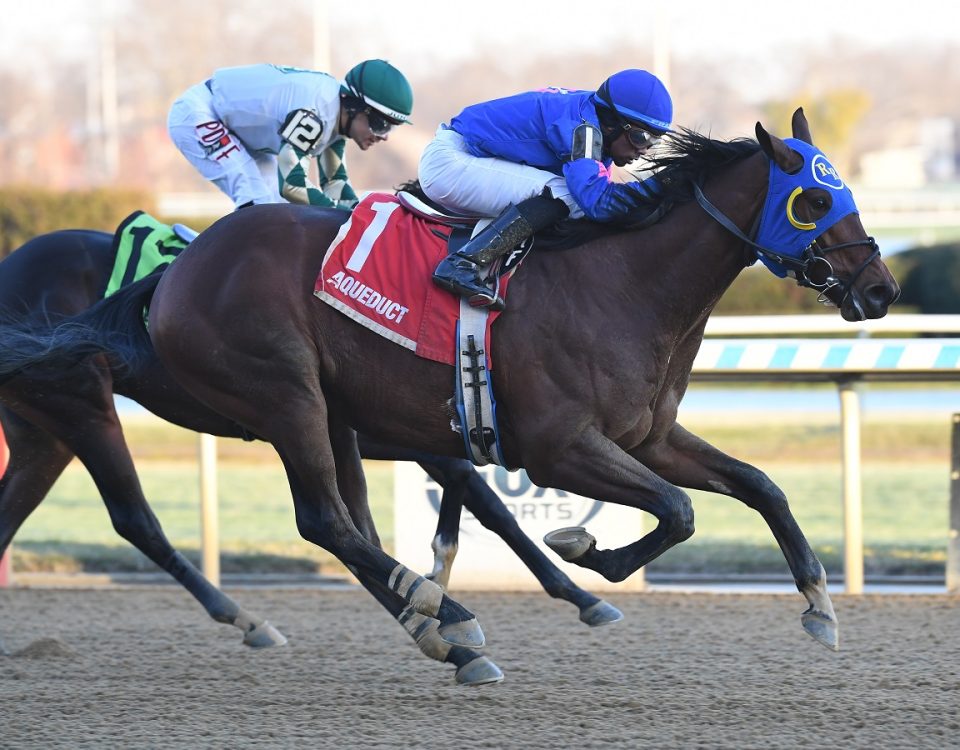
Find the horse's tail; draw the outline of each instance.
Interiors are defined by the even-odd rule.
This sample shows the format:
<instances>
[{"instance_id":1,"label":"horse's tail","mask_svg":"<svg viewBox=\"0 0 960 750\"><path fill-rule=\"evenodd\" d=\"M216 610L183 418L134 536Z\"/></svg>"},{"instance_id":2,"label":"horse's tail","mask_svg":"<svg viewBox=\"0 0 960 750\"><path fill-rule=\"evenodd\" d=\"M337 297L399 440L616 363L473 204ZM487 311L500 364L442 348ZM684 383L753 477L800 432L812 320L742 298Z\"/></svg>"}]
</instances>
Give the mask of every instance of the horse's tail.
<instances>
[{"instance_id":1,"label":"horse's tail","mask_svg":"<svg viewBox=\"0 0 960 750\"><path fill-rule=\"evenodd\" d=\"M0 384L26 370L33 377L63 377L66 371L93 356L106 353L111 359L111 367L123 371L133 370L144 360L152 355L152 346L146 327L144 313L162 274L154 273L126 287L75 316L54 324L0 314Z\"/></svg>"}]
</instances>

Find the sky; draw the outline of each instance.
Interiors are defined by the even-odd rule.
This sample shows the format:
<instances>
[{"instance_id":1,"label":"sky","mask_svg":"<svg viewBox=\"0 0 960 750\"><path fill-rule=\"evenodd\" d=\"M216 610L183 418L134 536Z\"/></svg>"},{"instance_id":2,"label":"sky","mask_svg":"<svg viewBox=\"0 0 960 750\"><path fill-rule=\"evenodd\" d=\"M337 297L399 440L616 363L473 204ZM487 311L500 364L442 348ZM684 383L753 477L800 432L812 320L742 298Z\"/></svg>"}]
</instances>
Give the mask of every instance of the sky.
<instances>
[{"instance_id":1,"label":"sky","mask_svg":"<svg viewBox=\"0 0 960 750\"><path fill-rule=\"evenodd\" d=\"M517 56L535 55L539 51L567 50L571 55L602 50L604 45L624 42L651 49L656 27L674 57L744 56L761 62L801 49L818 48L825 54L846 40L868 48L909 48L910 44L935 44L958 40L956 6L952 1L914 0L905 5L853 0L810 4L830 10L821 14L795 12L799 4L773 0L686 0L676 3L609 0L602 2L487 0L481 3L432 0L368 0L338 8L329 0L311 0L330 19L331 39L348 39L357 56L388 56L409 68L463 61L485 49L510 47ZM0 64L40 65L56 56L79 56L88 46L100 6L123 5L124 0L0 0ZM302 18L303 3L275 0L268 6L275 11L290 8L293 22Z\"/></svg>"}]
</instances>

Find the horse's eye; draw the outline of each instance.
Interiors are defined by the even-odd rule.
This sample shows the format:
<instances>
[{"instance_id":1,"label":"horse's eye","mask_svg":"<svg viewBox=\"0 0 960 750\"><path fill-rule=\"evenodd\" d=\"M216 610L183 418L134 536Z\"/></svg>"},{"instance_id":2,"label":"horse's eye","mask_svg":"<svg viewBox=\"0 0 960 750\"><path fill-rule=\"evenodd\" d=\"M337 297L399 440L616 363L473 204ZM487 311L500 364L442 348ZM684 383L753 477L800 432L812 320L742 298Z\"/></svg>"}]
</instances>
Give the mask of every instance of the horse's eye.
<instances>
[{"instance_id":1,"label":"horse's eye","mask_svg":"<svg viewBox=\"0 0 960 750\"><path fill-rule=\"evenodd\" d=\"M832 201L831 197L821 190L812 190L805 194L812 214L819 217L825 215L830 209L832 205Z\"/></svg>"}]
</instances>

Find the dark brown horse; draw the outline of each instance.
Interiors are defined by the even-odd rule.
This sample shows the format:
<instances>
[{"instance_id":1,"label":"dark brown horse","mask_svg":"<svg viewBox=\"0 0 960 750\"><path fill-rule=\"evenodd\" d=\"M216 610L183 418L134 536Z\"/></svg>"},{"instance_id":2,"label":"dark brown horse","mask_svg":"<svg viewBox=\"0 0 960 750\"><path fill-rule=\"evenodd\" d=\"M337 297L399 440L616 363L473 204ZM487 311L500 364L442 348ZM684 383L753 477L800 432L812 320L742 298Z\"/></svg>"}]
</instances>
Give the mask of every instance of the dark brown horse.
<instances>
[{"instance_id":1,"label":"dark brown horse","mask_svg":"<svg viewBox=\"0 0 960 750\"><path fill-rule=\"evenodd\" d=\"M823 570L789 510L785 495L760 471L722 453L676 424L676 415L710 311L741 270L762 252L787 265L799 282L819 290L849 321L883 316L900 291L854 212L818 232L795 258L779 247L756 248L745 236L761 215L772 176L800 172L804 156L757 125L758 141L718 142L689 132L672 137L673 154L660 160L663 191L677 205L662 221L642 231L596 229L580 249L531 254L513 280L507 309L495 326L493 385L498 398L501 436L508 464L525 467L534 483L645 510L658 518L655 530L621 549L600 550L584 529L564 530L549 540L565 559L620 581L693 533L693 509L681 486L727 494L756 509L768 523L809 606L800 619L807 632L831 649L838 646L838 629ZM201 235L160 280L138 283L56 331L0 331L0 376L31 366L47 367L107 350L123 361L133 361L152 344L177 381L203 403L275 445L289 475L300 533L340 558L377 597L439 621L442 638L469 646L479 641L471 613L377 548L364 498L364 482L353 428L386 442L459 457L464 450L451 402L452 369L414 356L312 298L314 278L339 222L332 212L273 205L244 211L223 219ZM831 193L814 187L796 190L779 220L810 228L830 212ZM807 122L799 110L793 118L794 138L810 144ZM148 339L142 323L142 307L151 296Z\"/></svg>"},{"instance_id":2,"label":"dark brown horse","mask_svg":"<svg viewBox=\"0 0 960 750\"><path fill-rule=\"evenodd\" d=\"M283 636L263 620L248 613L223 592L209 583L188 559L171 546L145 498L114 405L113 393L128 396L163 418L186 428L226 437L253 437L237 424L211 411L177 385L154 357L144 357L134 370L111 367L105 356L52 377L32 378L26 373L0 384L0 421L11 448L10 466L0 480L0 555L5 550L24 521L43 499L71 459L77 455L93 477L117 531L194 595L214 620L234 625L244 631L244 644L261 647L284 642ZM438 562L431 577L446 588L456 547L461 508L465 506L486 526L501 536L517 553L551 595L576 604L583 622L596 627L622 618L617 608L573 584L524 534L506 507L465 459L431 456L419 451L383 445L361 436L359 441L364 458L416 461L444 489L434 548ZM57 321L84 311L102 297L114 262L113 237L107 233L85 230L68 230L37 236L0 263L0 307L7 319ZM459 682L474 682L483 677L478 663L457 673ZM467 655L454 648L449 662L464 666Z\"/></svg>"}]
</instances>

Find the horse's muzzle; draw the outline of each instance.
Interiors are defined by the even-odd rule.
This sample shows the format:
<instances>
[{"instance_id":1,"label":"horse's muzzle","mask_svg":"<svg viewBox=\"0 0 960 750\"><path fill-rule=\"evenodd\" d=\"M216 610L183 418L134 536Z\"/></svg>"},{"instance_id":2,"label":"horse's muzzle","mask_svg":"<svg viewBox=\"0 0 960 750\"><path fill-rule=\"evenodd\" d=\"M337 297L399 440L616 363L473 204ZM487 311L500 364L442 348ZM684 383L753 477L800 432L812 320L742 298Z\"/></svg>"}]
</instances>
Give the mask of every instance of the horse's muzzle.
<instances>
[{"instance_id":1,"label":"horse's muzzle","mask_svg":"<svg viewBox=\"0 0 960 750\"><path fill-rule=\"evenodd\" d=\"M844 319L851 322L881 318L887 314L890 306L894 304L900 295L900 287L895 283L878 283L867 286L864 290L852 289L841 307L841 314Z\"/></svg>"}]
</instances>

